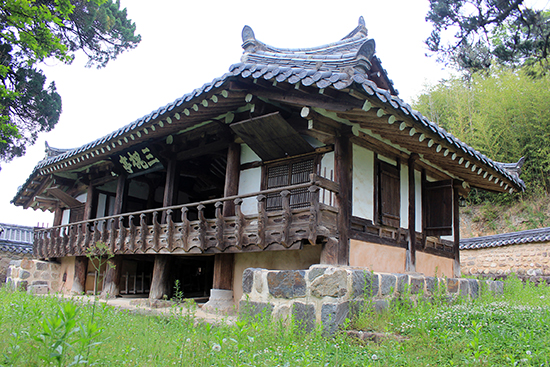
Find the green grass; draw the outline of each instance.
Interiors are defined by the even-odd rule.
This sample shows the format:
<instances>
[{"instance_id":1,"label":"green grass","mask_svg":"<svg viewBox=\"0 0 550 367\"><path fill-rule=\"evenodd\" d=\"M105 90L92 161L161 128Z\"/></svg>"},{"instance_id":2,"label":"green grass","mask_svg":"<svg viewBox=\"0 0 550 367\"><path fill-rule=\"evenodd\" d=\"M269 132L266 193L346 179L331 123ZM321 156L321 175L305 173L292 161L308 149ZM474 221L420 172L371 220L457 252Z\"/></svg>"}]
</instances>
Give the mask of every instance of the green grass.
<instances>
[{"instance_id":1,"label":"green grass","mask_svg":"<svg viewBox=\"0 0 550 367\"><path fill-rule=\"evenodd\" d=\"M514 278L507 281L504 294L496 297L484 291L479 299L467 303L459 300L449 303L443 296L416 302L393 301L383 313L372 312L368 305L360 316L347 324L349 328L380 331L405 337L405 342L390 338L380 344L362 342L348 337L342 332L330 337L324 336L321 327L307 334L299 325L263 318L238 320L235 325L209 325L196 320L188 313L175 308L173 316L144 316L118 310L103 304L97 305L92 323L92 306L61 303L57 297L34 297L22 292L10 292L4 287L0 291L0 365L32 366L81 364L107 366L380 366L550 366L550 287L528 284L524 287L520 281Z\"/></svg>"}]
</instances>

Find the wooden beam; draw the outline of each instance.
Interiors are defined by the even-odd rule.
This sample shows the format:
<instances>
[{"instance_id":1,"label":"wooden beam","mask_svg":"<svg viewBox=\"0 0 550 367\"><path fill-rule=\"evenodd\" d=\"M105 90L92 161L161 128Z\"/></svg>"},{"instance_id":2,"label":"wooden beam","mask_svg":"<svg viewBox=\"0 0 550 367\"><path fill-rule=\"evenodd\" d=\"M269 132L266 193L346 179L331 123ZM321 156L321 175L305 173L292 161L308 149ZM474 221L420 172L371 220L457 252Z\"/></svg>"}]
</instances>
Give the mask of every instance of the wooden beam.
<instances>
[{"instance_id":1,"label":"wooden beam","mask_svg":"<svg viewBox=\"0 0 550 367\"><path fill-rule=\"evenodd\" d=\"M179 161L187 160L201 156L210 153L216 152L225 149L229 146L230 142L225 139L224 140L218 141L194 148L177 153L176 159Z\"/></svg>"},{"instance_id":2,"label":"wooden beam","mask_svg":"<svg viewBox=\"0 0 550 367\"><path fill-rule=\"evenodd\" d=\"M95 207L94 199L98 197L97 196L95 192L96 191L93 185L89 184L87 190L87 197L85 205L83 220L88 220L92 219L93 212L93 208Z\"/></svg>"},{"instance_id":3,"label":"wooden beam","mask_svg":"<svg viewBox=\"0 0 550 367\"><path fill-rule=\"evenodd\" d=\"M174 157L168 161L168 164L166 170L166 174L164 191L163 202L163 207L172 206L177 192L176 182L179 177L179 173L177 171L177 161ZM166 224L166 212L163 211L161 222L162 224Z\"/></svg>"},{"instance_id":4,"label":"wooden beam","mask_svg":"<svg viewBox=\"0 0 550 367\"><path fill-rule=\"evenodd\" d=\"M40 185L40 186L35 189L37 190L34 190L33 195L29 197L29 199L23 204L24 209L27 209L33 202L36 196L37 196L41 195L48 185L50 184L51 180L51 176L47 177L46 176Z\"/></svg>"},{"instance_id":5,"label":"wooden beam","mask_svg":"<svg viewBox=\"0 0 550 367\"><path fill-rule=\"evenodd\" d=\"M344 93L339 96L338 100L319 93L313 93L309 94L291 89L282 94L281 92L263 88L253 84L248 85L238 82L231 82L230 89L245 90L257 97L266 98L276 102L292 104L300 106L308 106L322 108L337 111L347 111L356 108L361 108L363 103L363 102Z\"/></svg>"},{"instance_id":6,"label":"wooden beam","mask_svg":"<svg viewBox=\"0 0 550 367\"><path fill-rule=\"evenodd\" d=\"M58 199L70 208L74 208L79 207L83 205L83 203L77 200L71 196L64 192L64 191L57 187L53 187L46 190L49 194L57 198Z\"/></svg>"},{"instance_id":7,"label":"wooden beam","mask_svg":"<svg viewBox=\"0 0 550 367\"><path fill-rule=\"evenodd\" d=\"M233 288L233 278L234 258L234 254L230 253L223 253L221 254L216 254L214 260L214 266L213 289L232 290Z\"/></svg>"}]
</instances>

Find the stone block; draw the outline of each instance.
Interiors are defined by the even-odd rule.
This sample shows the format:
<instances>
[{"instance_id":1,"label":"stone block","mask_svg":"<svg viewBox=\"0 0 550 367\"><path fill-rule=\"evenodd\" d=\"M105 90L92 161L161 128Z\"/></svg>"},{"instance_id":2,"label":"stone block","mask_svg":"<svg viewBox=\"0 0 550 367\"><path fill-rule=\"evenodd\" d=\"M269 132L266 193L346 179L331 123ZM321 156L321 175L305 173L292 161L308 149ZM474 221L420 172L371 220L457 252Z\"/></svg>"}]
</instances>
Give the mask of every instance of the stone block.
<instances>
[{"instance_id":1,"label":"stone block","mask_svg":"<svg viewBox=\"0 0 550 367\"><path fill-rule=\"evenodd\" d=\"M17 281L15 284L15 288L22 291L26 291L28 288L28 282L24 280L20 281Z\"/></svg>"},{"instance_id":2,"label":"stone block","mask_svg":"<svg viewBox=\"0 0 550 367\"><path fill-rule=\"evenodd\" d=\"M27 279L31 277L31 273L29 271L25 270L24 270L20 272L19 277L19 278L23 279Z\"/></svg>"},{"instance_id":3,"label":"stone block","mask_svg":"<svg viewBox=\"0 0 550 367\"><path fill-rule=\"evenodd\" d=\"M277 306L273 309L272 314L275 319L279 319L285 321L285 322L290 320L290 317L292 313L292 308L287 304L283 304L278 306Z\"/></svg>"},{"instance_id":4,"label":"stone block","mask_svg":"<svg viewBox=\"0 0 550 367\"><path fill-rule=\"evenodd\" d=\"M331 335L336 332L339 326L344 323L345 319L349 317L350 311L350 306L348 302L333 304L335 303L326 303L322 305L321 314L321 320L323 327L324 332L329 335Z\"/></svg>"},{"instance_id":5,"label":"stone block","mask_svg":"<svg viewBox=\"0 0 550 367\"><path fill-rule=\"evenodd\" d=\"M324 274L326 271L328 267L326 266L320 266L316 265L311 267L308 273L308 280L311 282L315 280L318 277Z\"/></svg>"},{"instance_id":6,"label":"stone block","mask_svg":"<svg viewBox=\"0 0 550 367\"><path fill-rule=\"evenodd\" d=\"M352 285L353 297L357 298L366 297L372 297L378 295L379 287L379 283L378 274L374 274L366 270L352 270Z\"/></svg>"},{"instance_id":7,"label":"stone block","mask_svg":"<svg viewBox=\"0 0 550 367\"><path fill-rule=\"evenodd\" d=\"M422 277L412 277L411 275L410 280L410 290L411 294L418 294L424 291L424 278Z\"/></svg>"},{"instance_id":8,"label":"stone block","mask_svg":"<svg viewBox=\"0 0 550 367\"><path fill-rule=\"evenodd\" d=\"M469 285L469 292L471 297L476 298L479 296L479 282L475 279L468 279Z\"/></svg>"},{"instance_id":9,"label":"stone block","mask_svg":"<svg viewBox=\"0 0 550 367\"><path fill-rule=\"evenodd\" d=\"M269 317L272 315L273 305L268 303L260 302L255 302L251 301L241 300L239 304L239 314L243 317L255 317L259 315L263 315Z\"/></svg>"},{"instance_id":10,"label":"stone block","mask_svg":"<svg viewBox=\"0 0 550 367\"><path fill-rule=\"evenodd\" d=\"M469 279L460 279L459 282L459 288L460 296L464 297L468 297L470 293L470 286Z\"/></svg>"},{"instance_id":11,"label":"stone block","mask_svg":"<svg viewBox=\"0 0 550 367\"><path fill-rule=\"evenodd\" d=\"M35 270L34 263L31 259L25 258L23 258L20 265L22 269L29 270Z\"/></svg>"},{"instance_id":12,"label":"stone block","mask_svg":"<svg viewBox=\"0 0 550 367\"><path fill-rule=\"evenodd\" d=\"M322 275L318 277L313 280L310 285L311 295L319 298L326 297L340 297L344 296L347 292L347 272L342 269L336 269L332 272L326 272Z\"/></svg>"},{"instance_id":13,"label":"stone block","mask_svg":"<svg viewBox=\"0 0 550 367\"><path fill-rule=\"evenodd\" d=\"M271 295L277 298L284 298L288 299L302 297L306 295L306 290L305 271L287 270L285 271L270 271L267 275L267 281L269 292Z\"/></svg>"},{"instance_id":14,"label":"stone block","mask_svg":"<svg viewBox=\"0 0 550 367\"><path fill-rule=\"evenodd\" d=\"M254 275L255 269L251 268L244 269L242 281L243 293L250 293L252 290L252 288L254 280Z\"/></svg>"},{"instance_id":15,"label":"stone block","mask_svg":"<svg viewBox=\"0 0 550 367\"><path fill-rule=\"evenodd\" d=\"M16 267L20 267L21 265L21 261L23 260L11 260L9 264L11 266Z\"/></svg>"},{"instance_id":16,"label":"stone block","mask_svg":"<svg viewBox=\"0 0 550 367\"><path fill-rule=\"evenodd\" d=\"M504 290L504 282L500 281L493 281L490 283L489 290L497 294L498 295L502 295Z\"/></svg>"},{"instance_id":17,"label":"stone block","mask_svg":"<svg viewBox=\"0 0 550 367\"><path fill-rule=\"evenodd\" d=\"M295 322L303 328L308 332L314 329L316 323L315 310L315 306L312 304L306 304L299 302L294 302L292 312L293 317Z\"/></svg>"},{"instance_id":18,"label":"stone block","mask_svg":"<svg viewBox=\"0 0 550 367\"><path fill-rule=\"evenodd\" d=\"M380 274L380 292L381 296L385 296L393 294L396 290L397 288L397 278L395 275L391 274Z\"/></svg>"},{"instance_id":19,"label":"stone block","mask_svg":"<svg viewBox=\"0 0 550 367\"><path fill-rule=\"evenodd\" d=\"M254 284L253 289L257 291L256 292L260 294L263 293L263 286L264 284L262 274L264 273L261 271L255 271L253 276L254 278L253 282Z\"/></svg>"},{"instance_id":20,"label":"stone block","mask_svg":"<svg viewBox=\"0 0 550 367\"><path fill-rule=\"evenodd\" d=\"M377 312L381 312L385 310L389 307L389 303L388 300L382 299L384 300L376 300L375 303L375 309Z\"/></svg>"},{"instance_id":21,"label":"stone block","mask_svg":"<svg viewBox=\"0 0 550 367\"><path fill-rule=\"evenodd\" d=\"M457 293L458 291L459 283L459 279L455 278L450 278L448 279L447 280L447 292L450 293Z\"/></svg>"},{"instance_id":22,"label":"stone block","mask_svg":"<svg viewBox=\"0 0 550 367\"><path fill-rule=\"evenodd\" d=\"M36 269L39 270L47 270L48 268L48 263L41 261L40 261L36 263Z\"/></svg>"},{"instance_id":23,"label":"stone block","mask_svg":"<svg viewBox=\"0 0 550 367\"><path fill-rule=\"evenodd\" d=\"M397 291L399 294L403 294L407 288L409 283L409 275L405 274L395 274L397 279L396 284L397 282Z\"/></svg>"},{"instance_id":24,"label":"stone block","mask_svg":"<svg viewBox=\"0 0 550 367\"><path fill-rule=\"evenodd\" d=\"M49 292L49 287L46 285L33 285L29 286L28 292L34 294L41 294L41 295L50 293Z\"/></svg>"},{"instance_id":25,"label":"stone block","mask_svg":"<svg viewBox=\"0 0 550 367\"><path fill-rule=\"evenodd\" d=\"M426 289L428 293L433 295L437 290L438 280L437 278L433 277L425 277L425 279Z\"/></svg>"}]
</instances>

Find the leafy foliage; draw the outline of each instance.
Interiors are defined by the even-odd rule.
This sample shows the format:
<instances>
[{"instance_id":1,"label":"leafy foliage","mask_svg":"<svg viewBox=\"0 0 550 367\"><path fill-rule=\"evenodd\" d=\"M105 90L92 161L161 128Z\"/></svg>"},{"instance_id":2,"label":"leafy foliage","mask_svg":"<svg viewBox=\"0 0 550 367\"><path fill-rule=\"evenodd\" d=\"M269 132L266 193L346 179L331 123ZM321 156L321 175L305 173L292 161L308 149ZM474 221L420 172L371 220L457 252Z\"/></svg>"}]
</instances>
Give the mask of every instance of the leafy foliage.
<instances>
[{"instance_id":1,"label":"leafy foliage","mask_svg":"<svg viewBox=\"0 0 550 367\"><path fill-rule=\"evenodd\" d=\"M543 70L549 70L548 55L550 48L550 15L548 11L531 8L525 5L523 0L430 0L430 9L425 19L433 24L433 30L430 36L426 41L430 51L438 53L442 60L449 61L461 68L470 71L487 70L494 60L501 64L515 67L538 64L544 66ZM444 40L452 37L452 41L445 44Z\"/></svg>"},{"instance_id":2,"label":"leafy foliage","mask_svg":"<svg viewBox=\"0 0 550 367\"><path fill-rule=\"evenodd\" d=\"M37 65L48 58L54 58L65 63L71 63L77 51L83 51L88 58L87 66L103 67L122 52L136 47L140 40L140 36L135 34L135 25L127 17L126 10L120 10L120 2L111 0L4 0L0 9L0 161L7 161L25 153L25 146L36 141L38 133L50 131L58 121L62 110L61 99L53 82L46 86L46 78Z\"/></svg>"},{"instance_id":3,"label":"leafy foliage","mask_svg":"<svg viewBox=\"0 0 550 367\"><path fill-rule=\"evenodd\" d=\"M548 143L550 136L550 112L547 107L550 103L550 78L546 76L534 79L521 70L512 70L505 68L493 68L489 74L475 74L469 79L454 77L428 89L415 102L414 107L430 119L454 135L494 160L502 162L517 162L521 156L527 157L521 176L526 183L528 193L550 192L550 147Z\"/></svg>"}]
</instances>

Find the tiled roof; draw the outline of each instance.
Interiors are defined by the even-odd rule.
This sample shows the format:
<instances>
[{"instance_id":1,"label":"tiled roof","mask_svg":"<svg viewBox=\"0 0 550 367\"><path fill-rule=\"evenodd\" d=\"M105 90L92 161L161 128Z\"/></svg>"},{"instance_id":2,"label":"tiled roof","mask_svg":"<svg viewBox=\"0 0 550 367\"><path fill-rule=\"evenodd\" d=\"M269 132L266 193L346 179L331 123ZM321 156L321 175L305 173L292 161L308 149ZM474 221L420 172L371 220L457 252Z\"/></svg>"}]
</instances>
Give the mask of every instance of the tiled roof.
<instances>
[{"instance_id":1,"label":"tiled roof","mask_svg":"<svg viewBox=\"0 0 550 367\"><path fill-rule=\"evenodd\" d=\"M115 141L118 137L147 126L158 119L181 110L183 106L190 103L214 89L222 87L227 82L236 78L253 79L263 79L271 82L297 84L324 89L331 87L340 90L351 86L355 89L362 90L382 103L398 110L458 150L492 168L515 184L516 188L525 189L525 183L504 164L495 162L458 139L423 116L398 97L390 82L389 89L380 88L365 68L373 64L379 65L379 61L374 54L374 41L369 39L361 17L358 27L342 40L334 43L314 48L302 49L287 49L271 47L256 40L252 31L248 26L243 29L243 46L245 50L242 62L232 65L227 73L139 119L105 136L87 144L40 161L12 201L14 203L35 175L42 169L79 156L83 160L82 153L90 152ZM379 78L387 78L384 71Z\"/></svg>"},{"instance_id":2,"label":"tiled roof","mask_svg":"<svg viewBox=\"0 0 550 367\"><path fill-rule=\"evenodd\" d=\"M32 245L15 244L9 243L4 243L4 241L0 241L0 251L6 252L10 252L18 254L32 254Z\"/></svg>"},{"instance_id":3,"label":"tiled roof","mask_svg":"<svg viewBox=\"0 0 550 367\"><path fill-rule=\"evenodd\" d=\"M550 241L550 227L535 229L502 234L473 238L463 239L460 240L460 250L468 250L503 246L517 244L533 243L538 242Z\"/></svg>"}]
</instances>

